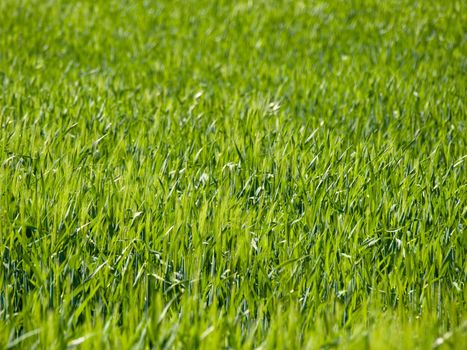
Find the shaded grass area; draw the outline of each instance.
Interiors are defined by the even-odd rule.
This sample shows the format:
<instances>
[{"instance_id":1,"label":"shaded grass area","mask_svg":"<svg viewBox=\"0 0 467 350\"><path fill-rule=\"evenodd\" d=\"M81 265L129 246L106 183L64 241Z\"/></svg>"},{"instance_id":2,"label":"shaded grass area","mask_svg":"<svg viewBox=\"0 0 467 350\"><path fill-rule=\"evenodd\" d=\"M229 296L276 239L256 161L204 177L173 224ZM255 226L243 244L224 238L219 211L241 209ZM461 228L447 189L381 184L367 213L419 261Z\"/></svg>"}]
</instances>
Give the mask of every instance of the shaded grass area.
<instances>
[{"instance_id":1,"label":"shaded grass area","mask_svg":"<svg viewBox=\"0 0 467 350\"><path fill-rule=\"evenodd\" d=\"M467 210L466 83L466 5L460 1L240 1L5 1L0 1L0 237L0 347L23 348L309 348L401 349L462 348L467 344L466 297Z\"/></svg>"}]
</instances>

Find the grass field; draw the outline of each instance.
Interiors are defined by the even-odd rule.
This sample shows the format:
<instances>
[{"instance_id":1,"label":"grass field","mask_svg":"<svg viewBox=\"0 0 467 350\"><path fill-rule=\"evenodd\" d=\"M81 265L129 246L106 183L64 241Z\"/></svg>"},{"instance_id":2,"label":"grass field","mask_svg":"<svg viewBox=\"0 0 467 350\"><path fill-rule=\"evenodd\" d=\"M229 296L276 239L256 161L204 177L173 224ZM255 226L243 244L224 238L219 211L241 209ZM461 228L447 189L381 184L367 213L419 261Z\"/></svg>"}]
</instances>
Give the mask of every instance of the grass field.
<instances>
[{"instance_id":1,"label":"grass field","mask_svg":"<svg viewBox=\"0 0 467 350\"><path fill-rule=\"evenodd\" d=\"M260 349L467 349L467 1L352 0L310 1L261 0L247 1L0 0L0 320L0 348L73 349Z\"/></svg>"}]
</instances>

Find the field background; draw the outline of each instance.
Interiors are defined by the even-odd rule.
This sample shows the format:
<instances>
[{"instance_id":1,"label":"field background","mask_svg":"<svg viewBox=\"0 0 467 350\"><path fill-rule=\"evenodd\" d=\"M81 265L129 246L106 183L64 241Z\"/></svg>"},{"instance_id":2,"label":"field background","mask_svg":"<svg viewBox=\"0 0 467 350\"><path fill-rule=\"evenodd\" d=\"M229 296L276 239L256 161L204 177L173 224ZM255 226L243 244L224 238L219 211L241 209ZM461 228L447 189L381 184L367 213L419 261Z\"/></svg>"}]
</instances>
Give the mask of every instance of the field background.
<instances>
[{"instance_id":1,"label":"field background","mask_svg":"<svg viewBox=\"0 0 467 350\"><path fill-rule=\"evenodd\" d=\"M0 348L87 349L104 348L305 349L463 349L467 344L466 280L467 166L466 94L467 83L467 3L463 1L356 1L116 1L0 0L0 338Z\"/></svg>"}]
</instances>

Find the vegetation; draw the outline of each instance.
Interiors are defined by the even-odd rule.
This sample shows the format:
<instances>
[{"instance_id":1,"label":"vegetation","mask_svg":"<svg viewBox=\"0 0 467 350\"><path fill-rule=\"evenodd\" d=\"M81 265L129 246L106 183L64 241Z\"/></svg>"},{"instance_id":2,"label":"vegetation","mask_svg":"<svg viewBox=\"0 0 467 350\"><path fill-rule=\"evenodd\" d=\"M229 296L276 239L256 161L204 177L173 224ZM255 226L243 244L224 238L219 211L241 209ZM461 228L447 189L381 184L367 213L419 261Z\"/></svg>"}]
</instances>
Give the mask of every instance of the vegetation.
<instances>
[{"instance_id":1,"label":"vegetation","mask_svg":"<svg viewBox=\"0 0 467 350\"><path fill-rule=\"evenodd\" d=\"M312 1L261 0L245 1L1 0L0 5L0 333L0 348L217 349L397 349L464 348L467 343L466 281L467 271L467 132L466 128L467 60L467 1L352 0Z\"/></svg>"}]
</instances>

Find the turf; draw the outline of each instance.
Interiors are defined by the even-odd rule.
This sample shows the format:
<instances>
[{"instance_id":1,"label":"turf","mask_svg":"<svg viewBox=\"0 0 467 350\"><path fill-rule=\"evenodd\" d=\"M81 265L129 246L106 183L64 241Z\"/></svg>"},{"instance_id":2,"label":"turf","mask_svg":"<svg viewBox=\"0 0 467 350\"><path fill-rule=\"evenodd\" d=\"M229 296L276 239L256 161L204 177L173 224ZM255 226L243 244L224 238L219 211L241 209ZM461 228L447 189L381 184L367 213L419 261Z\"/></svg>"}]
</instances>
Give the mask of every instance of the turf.
<instances>
[{"instance_id":1,"label":"turf","mask_svg":"<svg viewBox=\"0 0 467 350\"><path fill-rule=\"evenodd\" d=\"M129 1L1 0L0 5L0 303L0 348L168 349L397 349L464 348L467 344L467 234L467 114L467 3L462 1L355 0L307 1Z\"/></svg>"}]
</instances>

